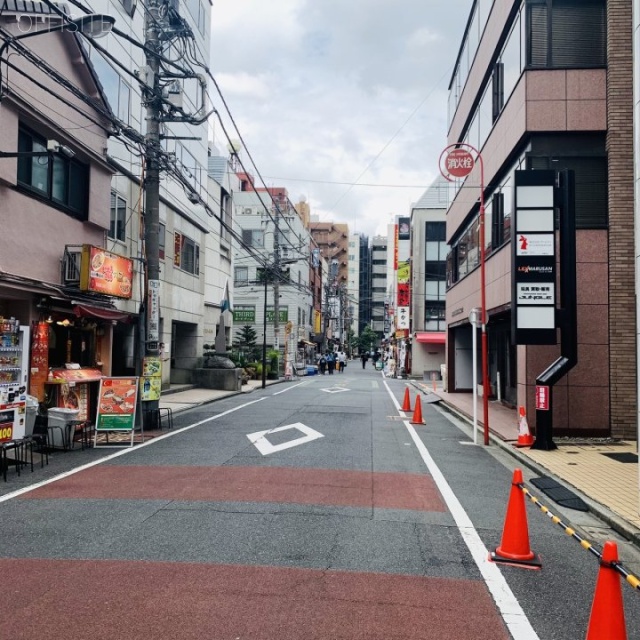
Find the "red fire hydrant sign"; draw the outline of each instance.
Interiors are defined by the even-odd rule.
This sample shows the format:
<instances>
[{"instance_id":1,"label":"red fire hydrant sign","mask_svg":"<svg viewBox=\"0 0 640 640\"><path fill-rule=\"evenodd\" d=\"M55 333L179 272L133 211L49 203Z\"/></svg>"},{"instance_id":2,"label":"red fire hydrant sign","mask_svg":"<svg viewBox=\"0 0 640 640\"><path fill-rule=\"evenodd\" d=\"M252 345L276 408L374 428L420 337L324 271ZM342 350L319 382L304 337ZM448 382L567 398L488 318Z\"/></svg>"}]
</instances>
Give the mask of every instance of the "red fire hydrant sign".
<instances>
[{"instance_id":1,"label":"red fire hydrant sign","mask_svg":"<svg viewBox=\"0 0 640 640\"><path fill-rule=\"evenodd\" d=\"M536 410L549 410L549 386L541 386L537 385L536 387L535 400Z\"/></svg>"}]
</instances>

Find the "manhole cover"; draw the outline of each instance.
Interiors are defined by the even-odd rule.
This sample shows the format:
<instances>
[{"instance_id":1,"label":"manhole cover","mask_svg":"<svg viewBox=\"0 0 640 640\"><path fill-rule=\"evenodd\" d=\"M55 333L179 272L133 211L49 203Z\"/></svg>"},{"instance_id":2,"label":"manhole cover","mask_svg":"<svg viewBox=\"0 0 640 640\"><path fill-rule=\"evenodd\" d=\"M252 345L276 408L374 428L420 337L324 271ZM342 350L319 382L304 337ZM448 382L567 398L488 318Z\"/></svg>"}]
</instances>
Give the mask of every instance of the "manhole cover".
<instances>
[{"instance_id":1,"label":"manhole cover","mask_svg":"<svg viewBox=\"0 0 640 640\"><path fill-rule=\"evenodd\" d=\"M638 455L633 453L625 452L619 453L603 453L603 455L617 461L624 463L638 463Z\"/></svg>"}]
</instances>

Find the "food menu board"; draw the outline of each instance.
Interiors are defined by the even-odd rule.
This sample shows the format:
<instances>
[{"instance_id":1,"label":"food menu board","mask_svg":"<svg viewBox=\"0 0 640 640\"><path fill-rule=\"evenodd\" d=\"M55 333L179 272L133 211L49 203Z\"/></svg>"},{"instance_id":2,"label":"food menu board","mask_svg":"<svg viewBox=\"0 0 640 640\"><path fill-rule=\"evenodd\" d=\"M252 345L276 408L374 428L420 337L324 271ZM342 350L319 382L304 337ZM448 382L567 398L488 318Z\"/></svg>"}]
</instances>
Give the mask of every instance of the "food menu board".
<instances>
[{"instance_id":1,"label":"food menu board","mask_svg":"<svg viewBox=\"0 0 640 640\"><path fill-rule=\"evenodd\" d=\"M138 377L105 377L101 381L98 397L98 403L96 421L96 431L133 431L135 424L135 415L137 399Z\"/></svg>"},{"instance_id":2,"label":"food menu board","mask_svg":"<svg viewBox=\"0 0 640 640\"><path fill-rule=\"evenodd\" d=\"M61 384L59 388L58 399L58 408L78 409L78 420L87 420L89 417L89 386L87 383L83 384Z\"/></svg>"}]
</instances>

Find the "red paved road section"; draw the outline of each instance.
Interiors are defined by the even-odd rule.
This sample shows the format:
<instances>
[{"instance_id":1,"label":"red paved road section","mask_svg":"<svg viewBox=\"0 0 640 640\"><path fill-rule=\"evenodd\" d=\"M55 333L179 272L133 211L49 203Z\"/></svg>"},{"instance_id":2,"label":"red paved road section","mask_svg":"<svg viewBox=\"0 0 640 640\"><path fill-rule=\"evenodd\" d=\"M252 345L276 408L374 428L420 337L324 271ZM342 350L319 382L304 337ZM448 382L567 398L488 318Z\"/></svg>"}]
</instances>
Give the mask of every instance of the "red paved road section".
<instances>
[{"instance_id":1,"label":"red paved road section","mask_svg":"<svg viewBox=\"0 0 640 640\"><path fill-rule=\"evenodd\" d=\"M277 502L342 506L387 508L445 512L445 506L432 478L426 475L399 473L377 473L315 469L259 467L133 466L110 465L95 467L37 489L22 498L153 499L192 501Z\"/></svg>"},{"instance_id":2,"label":"red paved road section","mask_svg":"<svg viewBox=\"0 0 640 640\"><path fill-rule=\"evenodd\" d=\"M10 640L153 640L161 638L176 640L439 640L470 638L477 640L507 640L509 636L482 582L435 578L262 567L169 563L82 561L0 560L0 575L5 577L0 618L0 638Z\"/></svg>"}]
</instances>

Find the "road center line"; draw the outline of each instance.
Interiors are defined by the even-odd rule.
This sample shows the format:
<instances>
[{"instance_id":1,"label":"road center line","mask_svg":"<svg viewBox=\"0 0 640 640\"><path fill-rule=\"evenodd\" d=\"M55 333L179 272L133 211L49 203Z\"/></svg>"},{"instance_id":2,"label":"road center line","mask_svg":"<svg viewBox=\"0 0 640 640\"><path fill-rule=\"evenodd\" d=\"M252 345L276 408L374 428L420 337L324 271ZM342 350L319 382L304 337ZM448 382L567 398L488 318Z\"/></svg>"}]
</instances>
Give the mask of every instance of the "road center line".
<instances>
[{"instance_id":1,"label":"road center line","mask_svg":"<svg viewBox=\"0 0 640 640\"><path fill-rule=\"evenodd\" d=\"M538 636L534 630L516 598L496 564L489 562L488 557L489 553L474 527L472 522L414 428L407 419L403 422L455 521L456 525L478 568L514 640L539 640ZM400 406L385 379L383 383L396 407L399 411Z\"/></svg>"},{"instance_id":2,"label":"road center line","mask_svg":"<svg viewBox=\"0 0 640 640\"><path fill-rule=\"evenodd\" d=\"M246 403L179 429L167 433L149 440L134 447L121 450L102 458L80 466L43 481L28 486L7 494L0 496L0 503L10 500L31 491L68 477L80 472L116 458L133 452L167 438L174 436L192 429L208 422L213 421L246 407L266 399L264 397Z\"/></svg>"}]
</instances>

